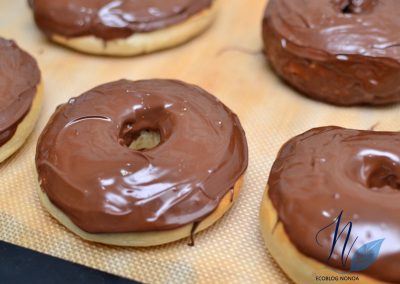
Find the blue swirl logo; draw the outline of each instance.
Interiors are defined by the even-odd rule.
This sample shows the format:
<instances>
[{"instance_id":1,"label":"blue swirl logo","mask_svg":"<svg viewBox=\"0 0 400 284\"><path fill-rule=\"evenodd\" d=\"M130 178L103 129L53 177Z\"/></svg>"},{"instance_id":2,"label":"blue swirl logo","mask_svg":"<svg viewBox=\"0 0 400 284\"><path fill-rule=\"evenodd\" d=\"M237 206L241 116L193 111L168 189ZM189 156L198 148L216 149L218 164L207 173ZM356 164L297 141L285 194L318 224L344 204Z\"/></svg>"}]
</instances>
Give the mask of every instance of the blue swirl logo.
<instances>
[{"instance_id":1,"label":"blue swirl logo","mask_svg":"<svg viewBox=\"0 0 400 284\"><path fill-rule=\"evenodd\" d=\"M338 249L341 251L340 258L340 265L343 270L350 272L359 272L368 269L378 258L382 244L385 239L379 239L366 243L357 249L352 256L351 259L350 269L346 269L346 265L350 254L354 246L358 240L358 236L355 237L353 242L349 242L351 235L352 237L353 222L349 222L342 227L342 220L343 212L342 210L333 222L324 227L316 234L315 239L318 245L322 247L322 245L319 240L319 235L324 231L332 227L335 228L327 260L331 260L333 254L339 243L343 243L341 248ZM344 242L339 242L340 238L344 238Z\"/></svg>"}]
</instances>

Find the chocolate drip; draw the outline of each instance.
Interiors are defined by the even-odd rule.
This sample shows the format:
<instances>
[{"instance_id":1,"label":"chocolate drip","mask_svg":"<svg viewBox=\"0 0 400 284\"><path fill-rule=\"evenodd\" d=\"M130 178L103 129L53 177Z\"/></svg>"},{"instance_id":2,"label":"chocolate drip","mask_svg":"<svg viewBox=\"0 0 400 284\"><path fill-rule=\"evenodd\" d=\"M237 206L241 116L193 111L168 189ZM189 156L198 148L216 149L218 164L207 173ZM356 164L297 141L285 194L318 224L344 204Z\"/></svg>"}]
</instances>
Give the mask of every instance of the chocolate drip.
<instances>
[{"instance_id":1,"label":"chocolate drip","mask_svg":"<svg viewBox=\"0 0 400 284\"><path fill-rule=\"evenodd\" d=\"M142 33L149 32L167 27L184 21L194 15L211 6L213 0L123 0L119 1L111 0L36 0L31 2L36 22L39 28L49 35L57 34L67 37L76 37L92 35L105 40L109 40L128 37L135 33Z\"/></svg>"},{"instance_id":2,"label":"chocolate drip","mask_svg":"<svg viewBox=\"0 0 400 284\"><path fill-rule=\"evenodd\" d=\"M36 164L41 186L51 201L67 215L80 228L91 233L116 233L169 230L203 220L215 210L222 199L244 173L247 167L248 158L246 137L237 116L233 113L216 98L198 87L178 81L162 80L133 81L121 80L97 87L72 100L58 108L41 135L37 146ZM144 129L151 129L159 132L161 141L155 148L138 151L128 148L129 141Z\"/></svg>"},{"instance_id":3,"label":"chocolate drip","mask_svg":"<svg viewBox=\"0 0 400 284\"><path fill-rule=\"evenodd\" d=\"M230 191L230 201L231 203L234 201L234 197L235 191L234 193L234 188L231 188Z\"/></svg>"},{"instance_id":4,"label":"chocolate drip","mask_svg":"<svg viewBox=\"0 0 400 284\"><path fill-rule=\"evenodd\" d=\"M371 126L368 130L375 131L376 129L380 124L380 122L376 122L375 124Z\"/></svg>"},{"instance_id":5,"label":"chocolate drip","mask_svg":"<svg viewBox=\"0 0 400 284\"><path fill-rule=\"evenodd\" d=\"M196 245L195 244L195 234L198 227L200 223L201 222L194 222L192 226L190 237L190 243L187 245L192 246Z\"/></svg>"},{"instance_id":6,"label":"chocolate drip","mask_svg":"<svg viewBox=\"0 0 400 284\"><path fill-rule=\"evenodd\" d=\"M280 222L279 216L278 216L276 221L272 229L271 234L274 234Z\"/></svg>"},{"instance_id":7,"label":"chocolate drip","mask_svg":"<svg viewBox=\"0 0 400 284\"><path fill-rule=\"evenodd\" d=\"M19 48L15 42L0 38L0 147L8 142L14 135L20 123L30 110L37 87L40 81L40 73L36 61L28 54Z\"/></svg>"}]
</instances>

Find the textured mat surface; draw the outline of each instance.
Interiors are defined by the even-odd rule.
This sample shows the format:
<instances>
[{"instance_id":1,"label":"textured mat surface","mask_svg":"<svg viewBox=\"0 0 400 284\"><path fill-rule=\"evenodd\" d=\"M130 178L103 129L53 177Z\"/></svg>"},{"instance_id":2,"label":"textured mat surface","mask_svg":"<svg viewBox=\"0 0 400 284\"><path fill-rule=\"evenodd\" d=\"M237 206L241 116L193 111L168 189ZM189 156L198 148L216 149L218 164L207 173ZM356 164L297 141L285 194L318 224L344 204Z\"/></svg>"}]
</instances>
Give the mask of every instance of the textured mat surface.
<instances>
[{"instance_id":1,"label":"textured mat surface","mask_svg":"<svg viewBox=\"0 0 400 284\"><path fill-rule=\"evenodd\" d=\"M35 27L26 1L0 1L0 36L15 39L21 46L36 57L41 67L45 86L45 101L40 120L35 131L23 148L0 167L0 239L68 260L148 283L288 283L287 279L268 254L261 239L258 217L259 206L271 165L281 145L291 137L313 127L329 125L366 129L377 123L377 130L400 130L399 106L380 108L339 108L312 101L299 95L279 81L266 65L261 52L260 23L265 4L265 0L221 0L219 18L206 33L185 45L155 54L132 58L104 58L80 54L49 43ZM250 162L241 196L230 212L214 226L197 236L195 248L187 246L188 240L151 249L126 249L93 244L83 241L66 230L47 214L40 205L35 189L36 176L34 164L35 146L38 135L57 105L101 83L124 78L136 80L156 77L181 79L201 86L218 97L239 115L247 134L250 150Z\"/></svg>"}]
</instances>

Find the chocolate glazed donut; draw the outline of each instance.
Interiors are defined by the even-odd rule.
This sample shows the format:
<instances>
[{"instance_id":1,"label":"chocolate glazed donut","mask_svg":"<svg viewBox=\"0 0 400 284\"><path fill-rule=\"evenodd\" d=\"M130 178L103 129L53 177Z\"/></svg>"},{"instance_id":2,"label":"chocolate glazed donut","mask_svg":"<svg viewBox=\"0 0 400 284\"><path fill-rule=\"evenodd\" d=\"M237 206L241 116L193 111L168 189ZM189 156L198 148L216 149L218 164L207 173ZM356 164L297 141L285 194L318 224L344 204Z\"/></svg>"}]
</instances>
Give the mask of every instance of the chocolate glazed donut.
<instances>
[{"instance_id":1,"label":"chocolate glazed donut","mask_svg":"<svg viewBox=\"0 0 400 284\"><path fill-rule=\"evenodd\" d=\"M400 19L398 15L400 8L400 1L394 0L379 1L375 0L270 0L266 10L263 22L263 37L265 45L265 53L268 60L279 76L299 91L308 96L315 99L338 105L356 105L361 104L380 105L394 103L400 101L400 36L398 32L400 28Z\"/></svg>"},{"instance_id":2,"label":"chocolate glazed donut","mask_svg":"<svg viewBox=\"0 0 400 284\"><path fill-rule=\"evenodd\" d=\"M78 51L91 54L113 56L132 56L149 53L177 46L186 42L205 31L211 24L217 12L216 0L101 0L34 0L30 2L37 26L45 33L50 40Z\"/></svg>"},{"instance_id":3,"label":"chocolate glazed donut","mask_svg":"<svg viewBox=\"0 0 400 284\"><path fill-rule=\"evenodd\" d=\"M23 50L13 41L0 38L0 162L2 162L15 152L25 141L33 129L36 121L39 115L42 100L41 85L41 76L39 68L34 58Z\"/></svg>"},{"instance_id":4,"label":"chocolate glazed donut","mask_svg":"<svg viewBox=\"0 0 400 284\"><path fill-rule=\"evenodd\" d=\"M120 1L110 0L31 0L29 2L34 12L36 22L39 28L49 35L55 34L67 37L77 37L89 35L93 35L104 40L109 40L128 37L135 33L140 33L149 32L167 27L184 21L199 12L210 7L213 0L122 0Z\"/></svg>"},{"instance_id":5,"label":"chocolate glazed donut","mask_svg":"<svg viewBox=\"0 0 400 284\"><path fill-rule=\"evenodd\" d=\"M278 223L282 225L291 243L303 254L332 268L311 272L324 275L335 268L347 271L356 266L353 257L357 249L368 243L378 240L384 240L374 263L364 271L352 270L377 280L396 283L400 283L400 271L398 267L400 259L400 132L380 132L346 129L335 127L324 127L310 130L292 139L282 147L272 168L268 182L268 197L272 202ZM330 257L337 222L340 222L338 234L343 228L343 234L337 237L338 241ZM347 234L349 238L345 251L342 251ZM272 235L278 232L264 232ZM349 226L345 227L351 221L349 233ZM309 261L302 261L305 265Z\"/></svg>"},{"instance_id":6,"label":"chocolate glazed donut","mask_svg":"<svg viewBox=\"0 0 400 284\"><path fill-rule=\"evenodd\" d=\"M13 137L19 124L29 111L36 93L36 89L40 82L40 72L36 62L31 56L19 48L15 42L0 38L0 147Z\"/></svg>"},{"instance_id":7,"label":"chocolate glazed donut","mask_svg":"<svg viewBox=\"0 0 400 284\"><path fill-rule=\"evenodd\" d=\"M248 161L247 144L244 132L237 117L216 98L198 87L178 81L166 80L155 80L135 81L122 80L97 87L59 107L48 123L39 140L37 148L36 163L41 188L53 204L65 213L83 231L96 234L103 233L122 233L172 230L188 224L198 224L216 210L222 198L230 192L246 170ZM142 130L159 131L161 142L156 147L142 151L134 150L128 147Z\"/></svg>"}]
</instances>

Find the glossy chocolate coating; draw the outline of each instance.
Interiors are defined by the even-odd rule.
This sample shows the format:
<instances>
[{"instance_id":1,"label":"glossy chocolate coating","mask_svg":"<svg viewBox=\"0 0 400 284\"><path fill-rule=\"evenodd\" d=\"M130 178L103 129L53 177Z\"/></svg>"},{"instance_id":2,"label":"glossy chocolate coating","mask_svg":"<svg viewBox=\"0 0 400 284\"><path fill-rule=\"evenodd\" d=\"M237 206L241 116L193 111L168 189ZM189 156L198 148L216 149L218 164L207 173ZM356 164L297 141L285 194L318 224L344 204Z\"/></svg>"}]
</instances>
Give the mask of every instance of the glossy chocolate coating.
<instances>
[{"instance_id":1,"label":"glossy chocolate coating","mask_svg":"<svg viewBox=\"0 0 400 284\"><path fill-rule=\"evenodd\" d=\"M237 116L233 113L216 98L198 87L178 81L166 80L153 80L135 81L121 80L97 87L59 107L48 123L38 142L36 161L40 185L52 202L66 214L79 228L92 233L117 233L166 230L201 221L214 211L223 197L227 194L247 169L248 155L246 138ZM144 129L159 130L161 143L151 150L136 151L128 147L134 138Z\"/></svg>"},{"instance_id":2,"label":"glossy chocolate coating","mask_svg":"<svg viewBox=\"0 0 400 284\"><path fill-rule=\"evenodd\" d=\"M278 217L291 241L302 253L332 267L343 268L340 260L343 246L343 241L347 233L346 229L329 261L328 258L333 239L334 225L317 233L333 221L343 211L340 231L350 220L353 225L346 254L354 240L358 238L350 253L346 268L352 264L350 260L355 251L364 244L379 239L384 239L377 261L370 268L361 272L380 280L400 283L400 271L398 267L400 257L400 132L381 132L354 130L335 127L324 127L310 130L292 139L282 147L272 168L268 183L270 199L278 213ZM316 237L320 244L316 243Z\"/></svg>"},{"instance_id":3,"label":"glossy chocolate coating","mask_svg":"<svg viewBox=\"0 0 400 284\"><path fill-rule=\"evenodd\" d=\"M39 28L49 35L57 34L67 37L76 37L92 35L105 40L109 40L128 37L135 33L142 33L149 32L160 29L185 21L190 17L211 6L213 0L100 0L34 0L29 3L32 6L36 22Z\"/></svg>"},{"instance_id":4,"label":"glossy chocolate coating","mask_svg":"<svg viewBox=\"0 0 400 284\"><path fill-rule=\"evenodd\" d=\"M346 105L369 104L376 105L393 103L400 101L400 33L400 18L398 14L400 7L400 1L396 0L379 1L375 0L270 0L266 10L263 22L263 35L265 47L265 53L271 65L275 70L285 81L304 94L315 99L338 105Z\"/></svg>"},{"instance_id":5,"label":"glossy chocolate coating","mask_svg":"<svg viewBox=\"0 0 400 284\"><path fill-rule=\"evenodd\" d=\"M40 79L40 72L34 58L19 48L15 42L13 41L0 38L0 147L12 138L16 131L19 124L30 110Z\"/></svg>"}]
</instances>

